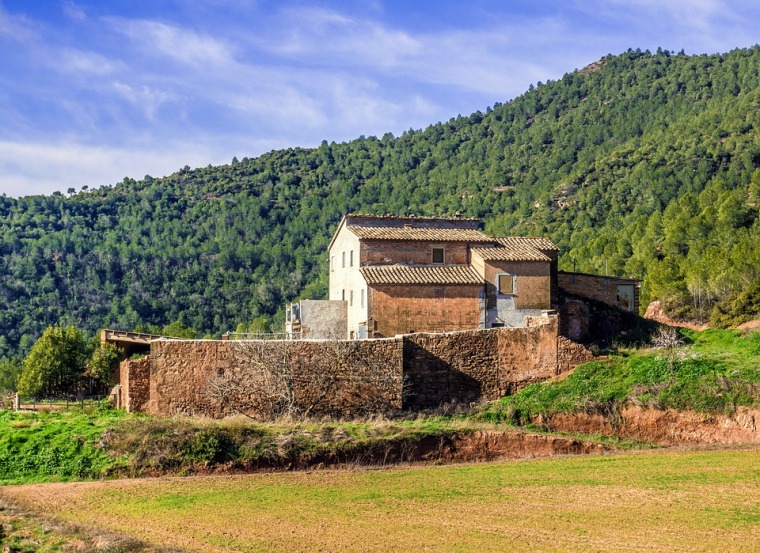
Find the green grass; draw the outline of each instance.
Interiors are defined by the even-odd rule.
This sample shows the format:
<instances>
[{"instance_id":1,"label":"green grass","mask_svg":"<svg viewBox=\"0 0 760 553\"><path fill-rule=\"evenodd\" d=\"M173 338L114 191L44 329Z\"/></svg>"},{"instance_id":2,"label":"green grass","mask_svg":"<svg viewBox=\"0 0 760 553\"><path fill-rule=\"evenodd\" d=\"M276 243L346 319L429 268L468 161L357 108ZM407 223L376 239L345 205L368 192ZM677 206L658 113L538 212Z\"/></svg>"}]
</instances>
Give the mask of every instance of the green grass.
<instances>
[{"instance_id":1,"label":"green grass","mask_svg":"<svg viewBox=\"0 0 760 553\"><path fill-rule=\"evenodd\" d=\"M74 523L93 524L147 541L194 551L387 551L391 550L470 551L703 550L757 551L760 479L757 450L674 452L563 458L530 461L368 471L325 471L238 476L105 482L86 485L23 486L7 490L10 499L31 505L36 509Z\"/></svg>"},{"instance_id":2,"label":"green grass","mask_svg":"<svg viewBox=\"0 0 760 553\"><path fill-rule=\"evenodd\" d=\"M207 472L221 465L233 470L248 470L260 467L288 468L294 466L309 466L316 457L331 462L351 464L376 463L377 450L388 451L387 462L404 460L414 449L413 444L426 437L452 437L480 428L483 422L437 417L393 421L381 418L347 422L300 422L254 423L246 419L212 420L184 418L151 417L92 407L37 413L0 411L0 484L11 484L95 479L112 477Z\"/></svg>"},{"instance_id":3,"label":"green grass","mask_svg":"<svg viewBox=\"0 0 760 553\"><path fill-rule=\"evenodd\" d=\"M35 413L0 411L0 484L98 478L115 462L97 445L104 431L124 415L117 411L93 406L85 409L75 408L57 412Z\"/></svg>"},{"instance_id":4,"label":"green grass","mask_svg":"<svg viewBox=\"0 0 760 553\"><path fill-rule=\"evenodd\" d=\"M745 335L734 330L710 330L702 332L683 331L687 344L674 352L672 366L667 352L662 350L624 350L606 360L596 361L579 366L563 381L534 384L515 394L489 406L478 418L492 422L505 421L526 424L535 416L560 413L591 412L611 415L624 401L659 408L730 414L739 406L756 406L760 404L760 332Z\"/></svg>"}]
</instances>

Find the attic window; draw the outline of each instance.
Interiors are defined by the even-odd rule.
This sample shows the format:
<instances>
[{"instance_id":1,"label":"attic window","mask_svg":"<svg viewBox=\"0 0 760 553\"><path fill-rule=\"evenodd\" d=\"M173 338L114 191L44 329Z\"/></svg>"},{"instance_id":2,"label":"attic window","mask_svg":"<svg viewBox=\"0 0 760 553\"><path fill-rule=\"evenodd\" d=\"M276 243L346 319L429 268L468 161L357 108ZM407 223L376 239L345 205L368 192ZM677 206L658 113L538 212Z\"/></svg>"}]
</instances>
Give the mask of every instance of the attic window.
<instances>
[{"instance_id":1,"label":"attic window","mask_svg":"<svg viewBox=\"0 0 760 553\"><path fill-rule=\"evenodd\" d=\"M499 294L504 295L513 295L515 292L515 275L504 273L498 275L498 288Z\"/></svg>"},{"instance_id":2,"label":"attic window","mask_svg":"<svg viewBox=\"0 0 760 553\"><path fill-rule=\"evenodd\" d=\"M441 264L445 263L444 262L444 248L433 248L432 251L432 263Z\"/></svg>"}]
</instances>

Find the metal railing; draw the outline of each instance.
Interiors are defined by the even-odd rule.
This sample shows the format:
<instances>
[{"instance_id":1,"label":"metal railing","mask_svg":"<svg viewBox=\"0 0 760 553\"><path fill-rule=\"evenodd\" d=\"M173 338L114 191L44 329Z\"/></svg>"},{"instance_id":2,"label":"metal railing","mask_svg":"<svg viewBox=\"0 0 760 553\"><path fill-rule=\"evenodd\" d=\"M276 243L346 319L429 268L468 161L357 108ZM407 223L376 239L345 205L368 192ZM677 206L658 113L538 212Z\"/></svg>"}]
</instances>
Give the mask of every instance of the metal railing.
<instances>
[{"instance_id":1,"label":"metal railing","mask_svg":"<svg viewBox=\"0 0 760 553\"><path fill-rule=\"evenodd\" d=\"M223 340L226 335L228 340L297 340L301 339L301 332L296 332L288 333L284 332L280 333L243 333L231 332L224 335Z\"/></svg>"}]
</instances>

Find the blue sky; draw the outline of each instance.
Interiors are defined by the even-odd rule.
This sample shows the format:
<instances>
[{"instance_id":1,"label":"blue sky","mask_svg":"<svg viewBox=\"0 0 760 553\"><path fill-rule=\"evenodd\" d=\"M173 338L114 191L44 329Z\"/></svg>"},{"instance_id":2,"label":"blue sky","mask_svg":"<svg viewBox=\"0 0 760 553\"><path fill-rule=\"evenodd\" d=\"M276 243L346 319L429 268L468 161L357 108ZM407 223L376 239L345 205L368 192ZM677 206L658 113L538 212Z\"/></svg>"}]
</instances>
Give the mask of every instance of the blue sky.
<instances>
[{"instance_id":1,"label":"blue sky","mask_svg":"<svg viewBox=\"0 0 760 553\"><path fill-rule=\"evenodd\" d=\"M113 184L126 177L163 176L187 165L195 168L291 146L315 147L323 140L342 142L364 135L398 134L513 99L534 82L556 79L609 53L617 54L629 48L683 50L690 54L723 52L760 43L760 2L717 0L535 0L404 1L108 0L0 0L0 193L17 196Z\"/></svg>"}]
</instances>

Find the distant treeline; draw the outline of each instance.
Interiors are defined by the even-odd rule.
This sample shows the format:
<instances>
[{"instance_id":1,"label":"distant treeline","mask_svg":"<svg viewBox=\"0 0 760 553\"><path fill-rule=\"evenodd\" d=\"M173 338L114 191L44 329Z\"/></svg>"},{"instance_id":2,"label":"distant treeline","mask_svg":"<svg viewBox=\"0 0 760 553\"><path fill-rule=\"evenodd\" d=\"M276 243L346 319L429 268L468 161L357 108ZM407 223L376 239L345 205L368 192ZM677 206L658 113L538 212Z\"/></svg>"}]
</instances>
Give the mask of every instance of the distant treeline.
<instances>
[{"instance_id":1,"label":"distant treeline","mask_svg":"<svg viewBox=\"0 0 760 553\"><path fill-rule=\"evenodd\" d=\"M326 246L341 216L347 212L481 216L491 234L547 235L561 247L560 268L644 278L642 305L653 299L664 299L673 314L708 319L717 304L716 320L737 321L760 309L760 221L760 47L702 56L634 51L606 57L591 68L566 74L559 82L539 83L514 101L398 136L362 137L348 143L324 143L316 149L291 149L194 170L187 167L165 178L126 179L114 186L16 199L0 198L0 355L20 359L48 325L74 325L92 334L101 326L131 330L175 323L212 336L232 329L279 330L283 302L300 296L317 298L326 296Z\"/></svg>"}]
</instances>

